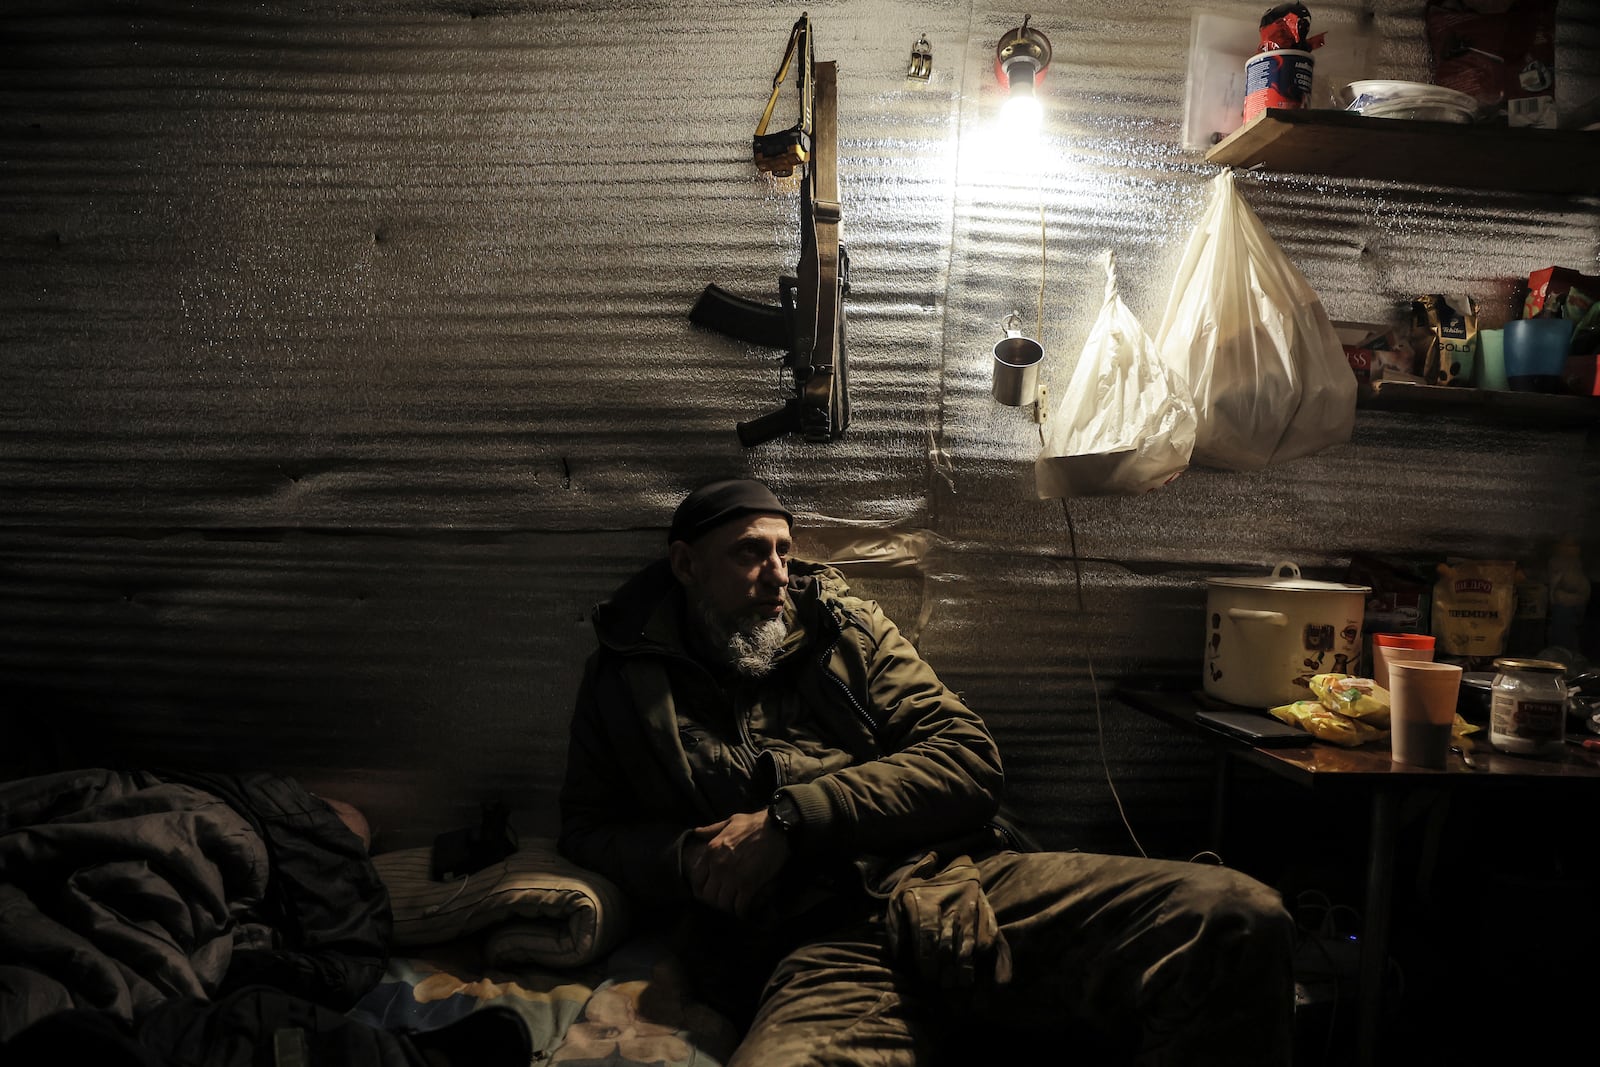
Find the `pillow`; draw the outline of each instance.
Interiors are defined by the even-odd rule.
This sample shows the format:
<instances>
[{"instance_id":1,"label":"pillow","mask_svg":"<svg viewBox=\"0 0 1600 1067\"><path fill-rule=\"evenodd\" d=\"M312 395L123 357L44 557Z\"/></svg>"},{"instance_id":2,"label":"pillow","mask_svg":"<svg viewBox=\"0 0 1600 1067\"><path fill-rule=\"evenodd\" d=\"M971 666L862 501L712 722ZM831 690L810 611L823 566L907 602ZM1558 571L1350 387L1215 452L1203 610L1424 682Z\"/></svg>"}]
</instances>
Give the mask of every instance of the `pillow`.
<instances>
[{"instance_id":1,"label":"pillow","mask_svg":"<svg viewBox=\"0 0 1600 1067\"><path fill-rule=\"evenodd\" d=\"M463 878L441 883L429 877L431 847L395 850L371 858L390 894L394 920L393 946L403 948L437 945L494 926L485 948L489 965L538 964L553 967L572 967L590 963L616 944L626 930L626 900L614 883L561 857L550 839L530 839L509 857Z\"/></svg>"}]
</instances>

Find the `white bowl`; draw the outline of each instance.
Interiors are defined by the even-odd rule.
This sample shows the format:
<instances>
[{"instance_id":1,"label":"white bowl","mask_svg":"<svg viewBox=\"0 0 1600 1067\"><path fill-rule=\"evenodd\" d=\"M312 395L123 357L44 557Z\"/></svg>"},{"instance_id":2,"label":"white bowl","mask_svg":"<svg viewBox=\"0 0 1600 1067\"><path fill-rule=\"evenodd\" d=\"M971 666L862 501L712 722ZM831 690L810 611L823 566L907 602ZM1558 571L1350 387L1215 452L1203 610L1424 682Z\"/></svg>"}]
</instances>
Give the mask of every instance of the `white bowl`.
<instances>
[{"instance_id":1,"label":"white bowl","mask_svg":"<svg viewBox=\"0 0 1600 1067\"><path fill-rule=\"evenodd\" d=\"M1376 117L1403 117L1395 112L1407 109L1438 109L1433 113L1443 121L1470 121L1477 115L1478 103L1471 95L1447 88L1426 83L1384 80L1358 80L1347 84L1335 94L1335 102L1345 109Z\"/></svg>"},{"instance_id":2,"label":"white bowl","mask_svg":"<svg viewBox=\"0 0 1600 1067\"><path fill-rule=\"evenodd\" d=\"M1359 113L1365 117L1374 118L1402 119L1435 121L1462 124L1472 123L1474 117L1473 113L1452 106L1433 104L1413 104L1405 102L1397 102L1362 109Z\"/></svg>"}]
</instances>

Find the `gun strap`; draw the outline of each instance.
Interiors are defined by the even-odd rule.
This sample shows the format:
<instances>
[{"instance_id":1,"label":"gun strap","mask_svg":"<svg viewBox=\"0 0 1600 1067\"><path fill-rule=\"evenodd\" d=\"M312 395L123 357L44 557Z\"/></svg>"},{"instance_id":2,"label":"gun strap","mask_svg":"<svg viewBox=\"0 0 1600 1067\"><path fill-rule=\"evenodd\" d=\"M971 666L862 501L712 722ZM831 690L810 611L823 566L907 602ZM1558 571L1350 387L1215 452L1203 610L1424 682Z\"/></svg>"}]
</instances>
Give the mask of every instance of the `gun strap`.
<instances>
[{"instance_id":1,"label":"gun strap","mask_svg":"<svg viewBox=\"0 0 1600 1067\"><path fill-rule=\"evenodd\" d=\"M780 177L787 177L809 161L812 149L813 98L812 48L809 17L803 12L793 28L783 57L773 81L772 91L752 141L752 158L758 170ZM792 64L798 64L797 86L799 101L799 116L796 125L770 135L766 131L782 85Z\"/></svg>"},{"instance_id":2,"label":"gun strap","mask_svg":"<svg viewBox=\"0 0 1600 1067\"><path fill-rule=\"evenodd\" d=\"M801 383L804 435L808 440L827 440L838 436L844 431L844 416L838 406L843 382L834 380L841 354L837 349L843 314L840 240L842 219L837 167L837 64L832 61L814 63L815 115L812 157L809 164L806 190L809 207L809 242L814 248L815 272L813 276L810 259L801 269L801 306L814 309L815 320L810 326L809 366Z\"/></svg>"},{"instance_id":3,"label":"gun strap","mask_svg":"<svg viewBox=\"0 0 1600 1067\"><path fill-rule=\"evenodd\" d=\"M815 139L817 151L809 169L813 187L813 211L818 225L819 251L824 258L837 258L838 237L841 211L837 173L837 65L833 61L815 63L816 96ZM832 247L823 247L823 226L831 228L827 237Z\"/></svg>"},{"instance_id":4,"label":"gun strap","mask_svg":"<svg viewBox=\"0 0 1600 1067\"><path fill-rule=\"evenodd\" d=\"M808 16L803 13L793 26L785 52L773 80L771 93L763 114L755 132L756 138L765 135L779 96L780 89L788 74L791 62L799 55L800 68L797 74L797 84L800 94L800 110L799 119L794 129L807 134L811 133L812 111L809 99L813 91L808 74L812 65L811 44Z\"/></svg>"}]
</instances>

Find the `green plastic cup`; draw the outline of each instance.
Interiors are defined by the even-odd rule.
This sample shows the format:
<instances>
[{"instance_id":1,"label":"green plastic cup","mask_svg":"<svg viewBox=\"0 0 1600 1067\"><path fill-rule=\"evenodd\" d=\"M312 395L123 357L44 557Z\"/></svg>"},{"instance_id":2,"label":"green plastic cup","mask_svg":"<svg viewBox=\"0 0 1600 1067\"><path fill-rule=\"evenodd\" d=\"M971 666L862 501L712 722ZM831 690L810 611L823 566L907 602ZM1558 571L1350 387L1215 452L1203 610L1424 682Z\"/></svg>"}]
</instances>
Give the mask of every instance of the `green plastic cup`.
<instances>
[{"instance_id":1,"label":"green plastic cup","mask_svg":"<svg viewBox=\"0 0 1600 1067\"><path fill-rule=\"evenodd\" d=\"M1477 385L1478 389L1505 391L1509 389L1504 360L1504 331L1500 329L1487 329L1478 331L1479 355Z\"/></svg>"}]
</instances>

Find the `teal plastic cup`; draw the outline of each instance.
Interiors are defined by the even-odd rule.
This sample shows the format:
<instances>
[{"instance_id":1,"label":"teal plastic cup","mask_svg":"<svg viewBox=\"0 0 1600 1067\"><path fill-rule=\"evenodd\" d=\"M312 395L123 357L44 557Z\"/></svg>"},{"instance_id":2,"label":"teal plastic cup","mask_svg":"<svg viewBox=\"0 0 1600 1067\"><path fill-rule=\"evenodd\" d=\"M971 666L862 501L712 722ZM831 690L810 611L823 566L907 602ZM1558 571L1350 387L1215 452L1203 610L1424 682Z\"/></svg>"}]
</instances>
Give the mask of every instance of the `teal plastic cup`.
<instances>
[{"instance_id":1,"label":"teal plastic cup","mask_svg":"<svg viewBox=\"0 0 1600 1067\"><path fill-rule=\"evenodd\" d=\"M1504 331L1500 329L1487 329L1478 331L1479 357L1477 387L1486 390L1505 391L1509 389L1506 372L1504 354Z\"/></svg>"},{"instance_id":2,"label":"teal plastic cup","mask_svg":"<svg viewBox=\"0 0 1600 1067\"><path fill-rule=\"evenodd\" d=\"M1537 318L1510 321L1506 324L1504 334L1504 365L1509 388L1515 391L1560 392L1564 390L1563 379L1574 324L1569 320L1558 318Z\"/></svg>"}]
</instances>

